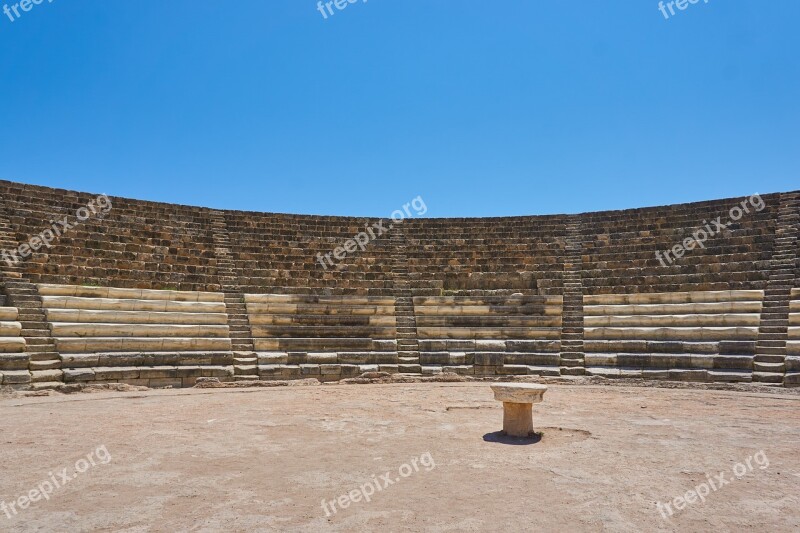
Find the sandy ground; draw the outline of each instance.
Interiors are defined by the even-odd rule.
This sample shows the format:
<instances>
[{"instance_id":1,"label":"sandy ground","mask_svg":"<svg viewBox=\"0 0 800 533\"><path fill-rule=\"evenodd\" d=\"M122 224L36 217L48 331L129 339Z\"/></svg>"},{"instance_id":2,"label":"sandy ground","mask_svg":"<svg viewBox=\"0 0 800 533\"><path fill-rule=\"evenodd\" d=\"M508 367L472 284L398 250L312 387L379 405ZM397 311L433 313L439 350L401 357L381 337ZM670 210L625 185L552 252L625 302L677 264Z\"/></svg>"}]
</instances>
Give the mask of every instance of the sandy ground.
<instances>
[{"instance_id":1,"label":"sandy ground","mask_svg":"<svg viewBox=\"0 0 800 533\"><path fill-rule=\"evenodd\" d=\"M15 502L50 479L70 481L51 493L8 516L0 510L0 531L649 531L653 530L698 531L797 531L800 527L800 395L701 390L561 385L551 385L543 403L534 406L535 426L544 434L538 442L510 443L496 433L502 426L502 409L485 383L342 385L231 390L169 390L0 399L0 462L0 501ZM665 519L657 508L712 478L722 472L727 483ZM739 479L732 470L738 462L747 470ZM321 504L342 498L335 512ZM381 486L365 501L370 482ZM364 491L346 495L364 484Z\"/></svg>"}]
</instances>

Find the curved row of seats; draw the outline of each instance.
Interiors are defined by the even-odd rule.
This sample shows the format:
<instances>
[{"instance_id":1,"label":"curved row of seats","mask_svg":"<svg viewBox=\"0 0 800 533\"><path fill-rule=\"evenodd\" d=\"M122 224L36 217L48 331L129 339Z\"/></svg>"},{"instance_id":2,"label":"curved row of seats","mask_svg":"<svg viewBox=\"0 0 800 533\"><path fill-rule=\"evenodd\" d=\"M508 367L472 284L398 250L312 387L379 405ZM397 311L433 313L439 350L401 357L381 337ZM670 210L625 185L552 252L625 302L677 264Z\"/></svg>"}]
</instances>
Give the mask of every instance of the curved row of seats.
<instances>
[{"instance_id":1,"label":"curved row of seats","mask_svg":"<svg viewBox=\"0 0 800 533\"><path fill-rule=\"evenodd\" d=\"M21 335L22 326L18 320L18 309L13 307L0 307L0 385L16 386L30 383L31 379L29 371L29 359L26 353L26 341Z\"/></svg>"},{"instance_id":2,"label":"curved row of seats","mask_svg":"<svg viewBox=\"0 0 800 533\"><path fill-rule=\"evenodd\" d=\"M330 381L371 371L440 373L447 372L476 375L536 374L559 375L562 298L554 295L413 297L420 365L399 363L394 297L246 294L245 299L261 379L315 377ZM42 284L38 287L53 339L62 359L63 382L121 381L152 386L187 386L203 375L229 380L234 379L234 362L223 293L156 290ZM690 381L751 381L764 291L759 290L590 295L584 296L584 343L586 372L590 375L636 377ZM25 341L15 308L0 308L0 371L3 385L30 381ZM786 364L786 382L794 384L800 377L800 289L792 290Z\"/></svg>"},{"instance_id":3,"label":"curved row of seats","mask_svg":"<svg viewBox=\"0 0 800 533\"><path fill-rule=\"evenodd\" d=\"M589 375L635 377L689 381L751 381L764 291L745 290L741 291L708 291L584 296L584 343L586 371Z\"/></svg>"}]
</instances>

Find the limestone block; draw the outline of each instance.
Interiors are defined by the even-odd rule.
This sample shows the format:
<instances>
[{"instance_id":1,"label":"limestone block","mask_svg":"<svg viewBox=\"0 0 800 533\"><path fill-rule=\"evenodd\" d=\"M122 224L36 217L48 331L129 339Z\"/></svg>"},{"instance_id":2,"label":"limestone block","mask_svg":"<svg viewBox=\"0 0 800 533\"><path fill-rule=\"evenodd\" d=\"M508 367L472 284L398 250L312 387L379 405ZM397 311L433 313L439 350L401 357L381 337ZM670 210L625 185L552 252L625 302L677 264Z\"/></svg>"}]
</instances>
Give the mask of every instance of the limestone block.
<instances>
[{"instance_id":1,"label":"limestone block","mask_svg":"<svg viewBox=\"0 0 800 533\"><path fill-rule=\"evenodd\" d=\"M0 337L0 353L17 353L24 352L26 348L26 342L24 338L20 337Z\"/></svg>"},{"instance_id":2,"label":"limestone block","mask_svg":"<svg viewBox=\"0 0 800 533\"><path fill-rule=\"evenodd\" d=\"M131 379L136 379L140 377L140 368L112 367L95 367L95 380L108 380Z\"/></svg>"},{"instance_id":3,"label":"limestone block","mask_svg":"<svg viewBox=\"0 0 800 533\"><path fill-rule=\"evenodd\" d=\"M341 374L342 378L356 377L360 374L360 370L359 365L353 364L341 364Z\"/></svg>"},{"instance_id":4,"label":"limestone block","mask_svg":"<svg viewBox=\"0 0 800 533\"><path fill-rule=\"evenodd\" d=\"M27 384L31 382L31 374L26 370L3 370L1 374L2 374L2 385L14 385Z\"/></svg>"},{"instance_id":5,"label":"limestone block","mask_svg":"<svg viewBox=\"0 0 800 533\"><path fill-rule=\"evenodd\" d=\"M281 376L285 378L297 378L301 377L301 371L299 365L281 365Z\"/></svg>"},{"instance_id":6,"label":"limestone block","mask_svg":"<svg viewBox=\"0 0 800 533\"><path fill-rule=\"evenodd\" d=\"M368 364L375 360L372 354L368 352L340 352L338 355L338 359L332 362L337 362L344 364L354 364L358 365L363 364Z\"/></svg>"},{"instance_id":7,"label":"limestone block","mask_svg":"<svg viewBox=\"0 0 800 533\"><path fill-rule=\"evenodd\" d=\"M467 364L467 354L464 352L449 352L449 358L446 364L454 366L458 366L470 364L474 364L474 355L471 362Z\"/></svg>"},{"instance_id":8,"label":"limestone block","mask_svg":"<svg viewBox=\"0 0 800 533\"><path fill-rule=\"evenodd\" d=\"M449 365L447 366L443 366L442 369L443 373L454 373L460 375L474 375L474 368L470 365Z\"/></svg>"},{"instance_id":9,"label":"limestone block","mask_svg":"<svg viewBox=\"0 0 800 533\"><path fill-rule=\"evenodd\" d=\"M393 374L399 372L399 369L397 364L380 364L379 367L379 371Z\"/></svg>"},{"instance_id":10,"label":"limestone block","mask_svg":"<svg viewBox=\"0 0 800 533\"><path fill-rule=\"evenodd\" d=\"M29 356L26 354L13 354L0 353L0 370L27 370L29 363Z\"/></svg>"},{"instance_id":11,"label":"limestone block","mask_svg":"<svg viewBox=\"0 0 800 533\"><path fill-rule=\"evenodd\" d=\"M506 364L501 367L497 372L498 374L503 375L527 375L527 365L510 365Z\"/></svg>"},{"instance_id":12,"label":"limestone block","mask_svg":"<svg viewBox=\"0 0 800 533\"><path fill-rule=\"evenodd\" d=\"M443 373L443 367L434 365L421 365L420 373L423 375L437 375Z\"/></svg>"},{"instance_id":13,"label":"limestone block","mask_svg":"<svg viewBox=\"0 0 800 533\"><path fill-rule=\"evenodd\" d=\"M98 361L96 366L105 367L116 367L139 366L144 365L144 358L142 354L134 352L132 353L102 353L98 355Z\"/></svg>"},{"instance_id":14,"label":"limestone block","mask_svg":"<svg viewBox=\"0 0 800 533\"><path fill-rule=\"evenodd\" d=\"M99 354L62 354L61 358L63 367L66 368L89 368L98 366L99 358Z\"/></svg>"},{"instance_id":15,"label":"limestone block","mask_svg":"<svg viewBox=\"0 0 800 533\"><path fill-rule=\"evenodd\" d=\"M336 364L338 361L338 353L310 352L309 352L305 358L305 362L318 365L321 364Z\"/></svg>"},{"instance_id":16,"label":"limestone block","mask_svg":"<svg viewBox=\"0 0 800 533\"><path fill-rule=\"evenodd\" d=\"M291 365L295 365L304 364L308 362L308 352L287 352L287 364Z\"/></svg>"},{"instance_id":17,"label":"limestone block","mask_svg":"<svg viewBox=\"0 0 800 533\"><path fill-rule=\"evenodd\" d=\"M374 364L385 365L393 365L398 363L399 358L397 352L373 352L370 359Z\"/></svg>"},{"instance_id":18,"label":"limestone block","mask_svg":"<svg viewBox=\"0 0 800 533\"><path fill-rule=\"evenodd\" d=\"M450 360L450 354L447 352L420 352L420 365L442 365L447 364Z\"/></svg>"},{"instance_id":19,"label":"limestone block","mask_svg":"<svg viewBox=\"0 0 800 533\"><path fill-rule=\"evenodd\" d=\"M342 371L341 365L335 364L324 364L320 365L321 375L341 375Z\"/></svg>"},{"instance_id":20,"label":"limestone block","mask_svg":"<svg viewBox=\"0 0 800 533\"><path fill-rule=\"evenodd\" d=\"M793 355L785 357L785 365L787 373L790 371L796 372L800 372L800 355Z\"/></svg>"},{"instance_id":21,"label":"limestone block","mask_svg":"<svg viewBox=\"0 0 800 533\"><path fill-rule=\"evenodd\" d=\"M670 369L670 380L677 381L692 381L703 382L708 381L708 370L696 370L674 369Z\"/></svg>"},{"instance_id":22,"label":"limestone block","mask_svg":"<svg viewBox=\"0 0 800 533\"><path fill-rule=\"evenodd\" d=\"M498 370L499 366L495 366L473 365L473 372L475 376L492 376L496 375Z\"/></svg>"},{"instance_id":23,"label":"limestone block","mask_svg":"<svg viewBox=\"0 0 800 533\"><path fill-rule=\"evenodd\" d=\"M787 373L784 377L784 385L788 387L793 387L800 386L800 373L794 372L796 373Z\"/></svg>"},{"instance_id":24,"label":"limestone block","mask_svg":"<svg viewBox=\"0 0 800 533\"><path fill-rule=\"evenodd\" d=\"M16 337L20 335L22 327L21 323L16 321L0 321L0 337Z\"/></svg>"},{"instance_id":25,"label":"limestone block","mask_svg":"<svg viewBox=\"0 0 800 533\"><path fill-rule=\"evenodd\" d=\"M740 371L728 370L724 371L718 370L708 370L708 377L709 381L716 382L752 382L752 373L749 371Z\"/></svg>"},{"instance_id":26,"label":"limestone block","mask_svg":"<svg viewBox=\"0 0 800 533\"><path fill-rule=\"evenodd\" d=\"M263 365L259 364L258 372L261 377L274 378L281 376L281 370L284 365L278 364L271 364Z\"/></svg>"},{"instance_id":27,"label":"limestone block","mask_svg":"<svg viewBox=\"0 0 800 533\"><path fill-rule=\"evenodd\" d=\"M180 366L175 368L176 376L180 378L193 377L202 377L202 367L198 366Z\"/></svg>"},{"instance_id":28,"label":"limestone block","mask_svg":"<svg viewBox=\"0 0 800 533\"><path fill-rule=\"evenodd\" d=\"M642 369L642 378L650 380L668 380L670 376L669 375L669 370L664 370Z\"/></svg>"},{"instance_id":29,"label":"limestone block","mask_svg":"<svg viewBox=\"0 0 800 533\"><path fill-rule=\"evenodd\" d=\"M420 351L432 352L443 351L447 350L447 340L442 340L420 339L418 343Z\"/></svg>"},{"instance_id":30,"label":"limestone block","mask_svg":"<svg viewBox=\"0 0 800 533\"><path fill-rule=\"evenodd\" d=\"M800 341L793 340L786 343L787 348L787 355L796 355L800 356Z\"/></svg>"},{"instance_id":31,"label":"limestone block","mask_svg":"<svg viewBox=\"0 0 800 533\"><path fill-rule=\"evenodd\" d=\"M492 352L503 352L507 349L505 340L475 340L475 351Z\"/></svg>"},{"instance_id":32,"label":"limestone block","mask_svg":"<svg viewBox=\"0 0 800 533\"><path fill-rule=\"evenodd\" d=\"M15 321L18 316L18 312L17 308L11 307L0 307L0 320L5 321Z\"/></svg>"},{"instance_id":33,"label":"limestone block","mask_svg":"<svg viewBox=\"0 0 800 533\"><path fill-rule=\"evenodd\" d=\"M177 370L177 367L143 367L139 369L138 378L143 379L163 379L167 378L172 379L176 379L180 377ZM126 379L131 379L132 376L126 376Z\"/></svg>"},{"instance_id":34,"label":"limestone block","mask_svg":"<svg viewBox=\"0 0 800 533\"><path fill-rule=\"evenodd\" d=\"M753 367L753 356L743 355L738 356L722 355L713 357L713 368L716 369L747 370L752 371Z\"/></svg>"},{"instance_id":35,"label":"limestone block","mask_svg":"<svg viewBox=\"0 0 800 533\"><path fill-rule=\"evenodd\" d=\"M584 360L586 366L617 366L617 354L611 353L585 353Z\"/></svg>"},{"instance_id":36,"label":"limestone block","mask_svg":"<svg viewBox=\"0 0 800 533\"><path fill-rule=\"evenodd\" d=\"M65 383L94 381L95 377L95 371L91 368L65 368L63 370Z\"/></svg>"},{"instance_id":37,"label":"limestone block","mask_svg":"<svg viewBox=\"0 0 800 533\"><path fill-rule=\"evenodd\" d=\"M317 376L321 374L320 365L318 364L301 364L300 367L302 376Z\"/></svg>"},{"instance_id":38,"label":"limestone block","mask_svg":"<svg viewBox=\"0 0 800 533\"><path fill-rule=\"evenodd\" d=\"M477 366L500 366L504 364L504 360L505 354L502 352L499 353L495 352L476 352L474 355L474 364Z\"/></svg>"},{"instance_id":39,"label":"limestone block","mask_svg":"<svg viewBox=\"0 0 800 533\"><path fill-rule=\"evenodd\" d=\"M151 388L181 388L183 384L181 379L161 378L159 379L152 379L148 380L149 384L147 385Z\"/></svg>"},{"instance_id":40,"label":"limestone block","mask_svg":"<svg viewBox=\"0 0 800 533\"><path fill-rule=\"evenodd\" d=\"M257 352L258 362L259 365L271 365L288 364L288 356L286 352Z\"/></svg>"},{"instance_id":41,"label":"limestone block","mask_svg":"<svg viewBox=\"0 0 800 533\"><path fill-rule=\"evenodd\" d=\"M398 369L399 373L421 374L421 365L417 364L399 364Z\"/></svg>"},{"instance_id":42,"label":"limestone block","mask_svg":"<svg viewBox=\"0 0 800 533\"><path fill-rule=\"evenodd\" d=\"M561 344L559 340L506 340L506 348L508 351L521 352L559 352L561 349Z\"/></svg>"}]
</instances>

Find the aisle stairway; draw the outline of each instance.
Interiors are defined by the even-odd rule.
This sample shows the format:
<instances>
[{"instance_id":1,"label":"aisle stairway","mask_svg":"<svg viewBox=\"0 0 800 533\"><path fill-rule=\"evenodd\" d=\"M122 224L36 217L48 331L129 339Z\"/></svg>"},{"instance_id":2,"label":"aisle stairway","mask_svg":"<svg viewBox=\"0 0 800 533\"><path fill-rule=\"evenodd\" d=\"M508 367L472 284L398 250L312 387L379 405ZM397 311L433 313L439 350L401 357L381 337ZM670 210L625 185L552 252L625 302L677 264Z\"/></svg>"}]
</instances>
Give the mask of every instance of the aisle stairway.
<instances>
[{"instance_id":1,"label":"aisle stairway","mask_svg":"<svg viewBox=\"0 0 800 533\"><path fill-rule=\"evenodd\" d=\"M424 367L420 366L420 357L415 314L410 283L408 273L408 262L405 250L406 246L406 240L401 226L396 225L392 230L390 239L394 249L392 270L393 282L393 291L395 299L395 313L397 324L397 344L399 371L407 373L418 373L423 372Z\"/></svg>"},{"instance_id":2,"label":"aisle stairway","mask_svg":"<svg viewBox=\"0 0 800 533\"><path fill-rule=\"evenodd\" d=\"M790 294L795 283L795 267L797 259L798 235L800 224L800 194L796 193L781 194L775 245L769 271L769 280L765 292L764 305L759 330L753 376L754 381L772 384L783 384L786 369L786 361L789 319L789 306Z\"/></svg>"},{"instance_id":3,"label":"aisle stairway","mask_svg":"<svg viewBox=\"0 0 800 533\"><path fill-rule=\"evenodd\" d=\"M234 271L229 237L224 212L215 210L211 212L211 223L220 284L225 297L224 299L228 316L228 324L234 352L235 370L235 379L240 380L258 380L258 360L254 348L251 329L244 298L238 279Z\"/></svg>"}]
</instances>

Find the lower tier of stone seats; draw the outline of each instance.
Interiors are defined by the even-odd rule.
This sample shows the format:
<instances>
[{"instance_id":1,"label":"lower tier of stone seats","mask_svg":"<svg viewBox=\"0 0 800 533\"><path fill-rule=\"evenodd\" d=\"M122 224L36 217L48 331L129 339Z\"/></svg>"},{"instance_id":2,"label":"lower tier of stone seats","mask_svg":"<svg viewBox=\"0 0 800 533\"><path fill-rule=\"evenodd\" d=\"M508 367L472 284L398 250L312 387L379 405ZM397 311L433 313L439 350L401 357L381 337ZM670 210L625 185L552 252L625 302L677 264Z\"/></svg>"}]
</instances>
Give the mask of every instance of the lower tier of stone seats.
<instances>
[{"instance_id":1,"label":"lower tier of stone seats","mask_svg":"<svg viewBox=\"0 0 800 533\"><path fill-rule=\"evenodd\" d=\"M396 348L392 351L318 351L314 352L300 351L279 351L257 352L259 376L263 379L290 379L300 377L316 377L326 380L340 379L342 377L355 377L349 373L360 368L368 368L363 372L384 370L394 367L394 372L398 372L399 357ZM299 368L303 373L297 374ZM412 372L410 367L405 371Z\"/></svg>"},{"instance_id":2,"label":"lower tier of stone seats","mask_svg":"<svg viewBox=\"0 0 800 533\"><path fill-rule=\"evenodd\" d=\"M179 387L192 386L198 377L215 377L223 381L232 381L234 376L234 355L232 351L219 352L135 352L83 353L62 355L62 372L63 383L124 383L154 387Z\"/></svg>"},{"instance_id":3,"label":"lower tier of stone seats","mask_svg":"<svg viewBox=\"0 0 800 533\"><path fill-rule=\"evenodd\" d=\"M110 337L106 338L98 337L91 338L69 337L56 337L55 340L58 351L63 354L92 352L115 351L121 352L136 351L223 351L232 349L231 339L227 338L160 338L138 337Z\"/></svg>"}]
</instances>

